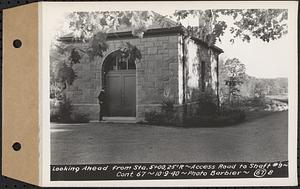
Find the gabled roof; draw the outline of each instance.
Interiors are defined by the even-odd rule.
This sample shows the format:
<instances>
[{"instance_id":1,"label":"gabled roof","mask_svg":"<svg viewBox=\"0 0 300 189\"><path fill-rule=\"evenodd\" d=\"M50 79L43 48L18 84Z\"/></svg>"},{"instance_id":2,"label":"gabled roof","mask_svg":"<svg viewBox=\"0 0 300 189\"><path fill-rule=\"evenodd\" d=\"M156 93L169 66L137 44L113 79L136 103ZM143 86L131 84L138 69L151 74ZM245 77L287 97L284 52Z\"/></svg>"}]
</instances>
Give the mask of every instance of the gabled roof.
<instances>
[{"instance_id":1,"label":"gabled roof","mask_svg":"<svg viewBox=\"0 0 300 189\"><path fill-rule=\"evenodd\" d=\"M168 18L157 13L152 11L152 13L154 17L153 21L151 25L147 27L147 31L145 32L144 36L149 36L157 34L179 33L183 34L186 29L186 28L174 21ZM106 31L108 40L116 38L116 35L118 38L127 37L133 37L132 32L132 27L130 27L126 25L120 25L117 30L112 28ZM73 33L69 33L69 34L63 36L58 39L58 41L62 41L69 42L73 41L75 37ZM191 39L198 43L207 47L208 47L208 44L202 40L194 37ZM216 46L214 44L211 48L216 51L223 54L223 50Z\"/></svg>"}]
</instances>

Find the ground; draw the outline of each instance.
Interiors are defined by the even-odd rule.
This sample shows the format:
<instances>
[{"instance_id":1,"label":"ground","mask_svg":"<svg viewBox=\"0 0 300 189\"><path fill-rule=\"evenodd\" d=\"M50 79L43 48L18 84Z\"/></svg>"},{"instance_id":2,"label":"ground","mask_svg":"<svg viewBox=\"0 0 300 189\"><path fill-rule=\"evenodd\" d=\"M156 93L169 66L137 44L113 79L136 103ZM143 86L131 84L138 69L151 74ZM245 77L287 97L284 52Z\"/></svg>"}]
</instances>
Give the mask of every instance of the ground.
<instances>
[{"instance_id":1,"label":"ground","mask_svg":"<svg viewBox=\"0 0 300 189\"><path fill-rule=\"evenodd\" d=\"M250 120L241 124L233 126L218 128L185 128L143 125L139 124L94 123L84 124L51 124L51 164L55 165L64 164L91 164L114 163L148 163L195 162L256 162L288 160L288 111L271 114L254 120Z\"/></svg>"}]
</instances>

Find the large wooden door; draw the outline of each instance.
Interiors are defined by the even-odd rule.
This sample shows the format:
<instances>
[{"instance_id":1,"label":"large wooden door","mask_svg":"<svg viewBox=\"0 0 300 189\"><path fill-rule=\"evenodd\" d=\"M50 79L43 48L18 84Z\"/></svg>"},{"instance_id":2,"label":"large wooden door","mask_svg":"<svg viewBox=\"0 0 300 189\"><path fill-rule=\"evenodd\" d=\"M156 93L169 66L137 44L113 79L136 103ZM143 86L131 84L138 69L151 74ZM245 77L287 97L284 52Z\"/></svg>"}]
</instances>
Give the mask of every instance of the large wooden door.
<instances>
[{"instance_id":1,"label":"large wooden door","mask_svg":"<svg viewBox=\"0 0 300 189\"><path fill-rule=\"evenodd\" d=\"M106 98L105 103L106 101L107 105L108 116L122 116L135 117L136 113L136 74L135 70L112 70L114 71L109 71L106 76L107 87Z\"/></svg>"}]
</instances>

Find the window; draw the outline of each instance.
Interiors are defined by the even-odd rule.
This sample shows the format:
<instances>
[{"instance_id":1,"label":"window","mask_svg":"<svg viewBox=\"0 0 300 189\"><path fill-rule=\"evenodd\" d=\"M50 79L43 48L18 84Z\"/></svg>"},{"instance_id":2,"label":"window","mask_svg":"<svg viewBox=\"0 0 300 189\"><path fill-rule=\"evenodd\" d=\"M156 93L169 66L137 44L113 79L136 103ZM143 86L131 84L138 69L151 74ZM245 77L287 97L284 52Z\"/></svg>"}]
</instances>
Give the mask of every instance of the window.
<instances>
[{"instance_id":1,"label":"window","mask_svg":"<svg viewBox=\"0 0 300 189\"><path fill-rule=\"evenodd\" d=\"M114 57L116 58L115 65L113 66L113 70L123 70L136 69L135 62L128 57L125 57L122 53L121 56Z\"/></svg>"},{"instance_id":2,"label":"window","mask_svg":"<svg viewBox=\"0 0 300 189\"><path fill-rule=\"evenodd\" d=\"M119 50L117 50L110 54L104 61L104 68L105 72L107 72L111 70L125 70L136 69L135 61L130 58L130 56L126 55L126 54Z\"/></svg>"},{"instance_id":3,"label":"window","mask_svg":"<svg viewBox=\"0 0 300 189\"><path fill-rule=\"evenodd\" d=\"M128 68L128 58L126 58L123 56L119 57L116 57L116 64L115 68L117 68L117 70L127 70Z\"/></svg>"}]
</instances>

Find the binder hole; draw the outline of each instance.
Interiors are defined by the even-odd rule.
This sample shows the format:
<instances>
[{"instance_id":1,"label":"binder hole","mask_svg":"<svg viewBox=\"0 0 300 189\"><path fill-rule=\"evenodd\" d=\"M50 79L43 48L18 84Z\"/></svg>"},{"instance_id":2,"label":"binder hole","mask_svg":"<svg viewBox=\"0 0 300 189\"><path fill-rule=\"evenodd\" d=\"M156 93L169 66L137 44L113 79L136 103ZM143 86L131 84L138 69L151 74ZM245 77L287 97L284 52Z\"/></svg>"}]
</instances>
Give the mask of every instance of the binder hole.
<instances>
[{"instance_id":1,"label":"binder hole","mask_svg":"<svg viewBox=\"0 0 300 189\"><path fill-rule=\"evenodd\" d=\"M19 142L15 142L12 147L15 151L19 151L21 148L21 144Z\"/></svg>"},{"instance_id":2,"label":"binder hole","mask_svg":"<svg viewBox=\"0 0 300 189\"><path fill-rule=\"evenodd\" d=\"M21 40L17 39L13 41L13 45L15 48L19 48L23 45L22 44Z\"/></svg>"}]
</instances>

